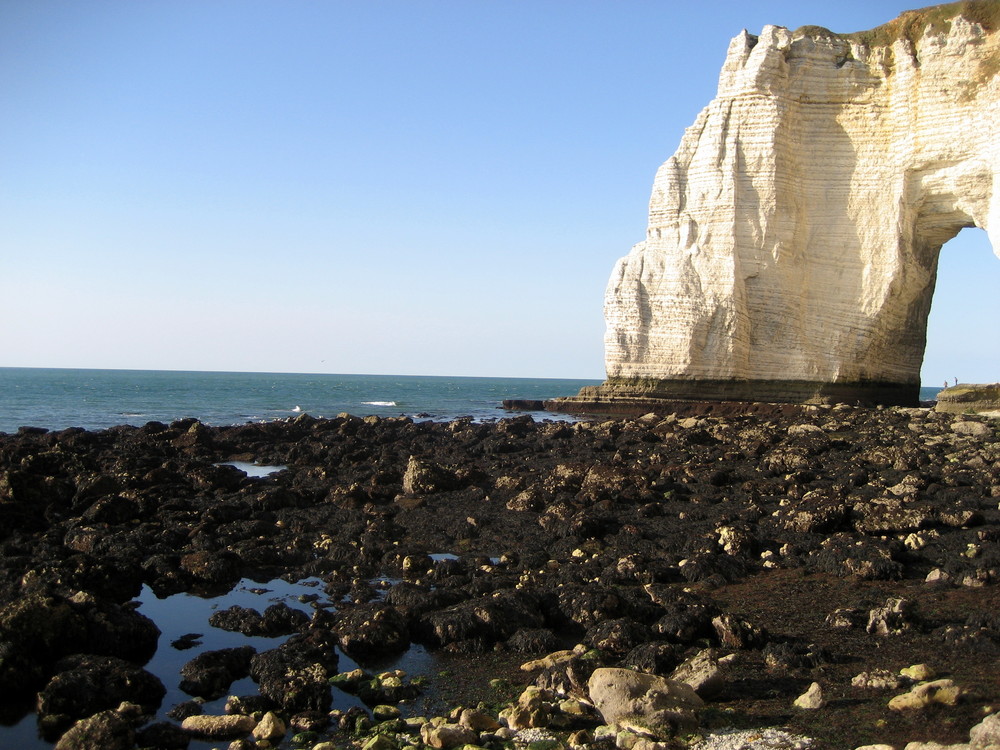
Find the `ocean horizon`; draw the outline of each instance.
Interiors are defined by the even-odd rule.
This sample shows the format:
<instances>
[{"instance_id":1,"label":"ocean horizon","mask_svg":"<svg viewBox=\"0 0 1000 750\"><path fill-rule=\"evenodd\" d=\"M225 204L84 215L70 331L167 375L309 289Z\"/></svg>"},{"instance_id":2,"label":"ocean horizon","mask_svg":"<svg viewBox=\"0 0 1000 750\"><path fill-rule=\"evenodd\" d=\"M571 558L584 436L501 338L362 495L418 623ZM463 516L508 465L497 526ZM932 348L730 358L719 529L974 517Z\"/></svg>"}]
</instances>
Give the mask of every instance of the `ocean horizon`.
<instances>
[{"instance_id":1,"label":"ocean horizon","mask_svg":"<svg viewBox=\"0 0 1000 750\"><path fill-rule=\"evenodd\" d=\"M77 427L94 430L123 425L140 426L151 421L169 422L190 417L215 426L293 418L302 414L328 418L344 412L360 416L406 416L417 419L449 420L465 417L486 421L510 415L501 408L504 399L542 400L577 393L582 386L598 384L600 380L578 379L411 375L385 375L52 368L0 367L0 432L12 433L25 426L55 430ZM552 419L567 416L551 414Z\"/></svg>"},{"instance_id":2,"label":"ocean horizon","mask_svg":"<svg viewBox=\"0 0 1000 750\"><path fill-rule=\"evenodd\" d=\"M501 407L505 399L543 400L574 395L584 386L601 384L601 379L583 379L414 375L385 375L109 369L1 367L0 372L0 432L13 433L23 426L58 430L73 427L96 430L122 425L140 426L151 421L169 422L190 417L215 426L293 418L302 414L328 418L344 412L360 416L406 416L416 419L450 420L468 416L481 422L511 415ZM941 387L924 386L920 390L921 401L932 401ZM540 412L540 418L567 419L567 415Z\"/></svg>"}]
</instances>

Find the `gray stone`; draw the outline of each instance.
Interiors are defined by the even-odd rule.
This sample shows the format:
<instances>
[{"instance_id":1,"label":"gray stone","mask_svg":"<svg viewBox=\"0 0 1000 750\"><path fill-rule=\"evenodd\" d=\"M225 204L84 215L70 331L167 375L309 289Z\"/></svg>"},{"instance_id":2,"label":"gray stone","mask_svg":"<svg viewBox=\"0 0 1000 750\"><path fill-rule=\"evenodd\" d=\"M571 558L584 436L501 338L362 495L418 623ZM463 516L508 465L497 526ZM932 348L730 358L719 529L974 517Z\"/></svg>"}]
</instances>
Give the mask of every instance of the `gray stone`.
<instances>
[{"instance_id":1,"label":"gray stone","mask_svg":"<svg viewBox=\"0 0 1000 750\"><path fill-rule=\"evenodd\" d=\"M970 744L973 750L986 750L990 748L1000 747L1000 714L994 713L975 726L970 731Z\"/></svg>"},{"instance_id":2,"label":"gray stone","mask_svg":"<svg viewBox=\"0 0 1000 750\"><path fill-rule=\"evenodd\" d=\"M723 668L719 664L717 653L714 649L704 649L685 661L670 675L670 679L688 684L703 700L708 700L716 696L725 688L726 680Z\"/></svg>"},{"instance_id":3,"label":"gray stone","mask_svg":"<svg viewBox=\"0 0 1000 750\"><path fill-rule=\"evenodd\" d=\"M249 734L253 731L257 723L253 717L240 715L201 715L186 718L182 723L182 729L195 735L213 738L231 738Z\"/></svg>"},{"instance_id":4,"label":"gray stone","mask_svg":"<svg viewBox=\"0 0 1000 750\"><path fill-rule=\"evenodd\" d=\"M591 700L607 724L651 734L655 737L668 738L679 732L692 731L698 726L696 710L704 706L704 702L688 684L678 681L625 669L599 668L591 675L588 685Z\"/></svg>"}]
</instances>

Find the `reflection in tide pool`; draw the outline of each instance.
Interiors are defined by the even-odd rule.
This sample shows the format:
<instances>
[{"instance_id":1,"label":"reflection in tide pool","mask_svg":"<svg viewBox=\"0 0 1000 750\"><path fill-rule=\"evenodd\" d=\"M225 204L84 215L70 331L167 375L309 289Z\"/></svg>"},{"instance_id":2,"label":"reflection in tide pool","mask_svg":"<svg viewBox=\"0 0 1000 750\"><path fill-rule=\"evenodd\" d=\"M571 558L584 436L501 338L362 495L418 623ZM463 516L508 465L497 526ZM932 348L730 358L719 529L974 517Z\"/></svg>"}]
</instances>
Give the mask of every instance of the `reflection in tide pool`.
<instances>
[{"instance_id":1,"label":"reflection in tide pool","mask_svg":"<svg viewBox=\"0 0 1000 750\"><path fill-rule=\"evenodd\" d=\"M216 464L220 466L232 466L246 473L248 477L260 478L268 476L272 474L286 469L286 466L272 465L262 465L241 461L230 461Z\"/></svg>"},{"instance_id":2,"label":"reflection in tide pool","mask_svg":"<svg viewBox=\"0 0 1000 750\"><path fill-rule=\"evenodd\" d=\"M154 720L176 722L165 715L175 706L193 698L179 689L181 667L199 654L219 649L250 645L260 652L276 648L290 636L250 637L212 627L208 619L216 612L234 606L254 609L261 613L272 604L283 603L311 616L316 608L334 606L324 594L322 581L312 578L293 583L278 579L260 583L244 578L226 595L209 598L183 593L160 599L145 585L138 598L140 612L154 621L161 631L157 651L144 668L159 678L168 691ZM340 672L349 671L360 667L374 673L396 669L403 669L411 679L419 675L431 676L436 672L434 658L421 646L413 645L403 654L387 659L359 664L338 649ZM49 750L53 745L37 737L35 714L30 714L11 727L0 727L0 746L28 750ZM249 678L232 683L226 697L204 703L204 714L223 714L228 695L258 695L257 685ZM333 708L342 710L363 705L357 697L333 688ZM219 741L191 740L189 750L208 750L221 746ZM184 640L195 644L192 648L180 649L170 645L185 636ZM279 747L291 748L290 733Z\"/></svg>"}]
</instances>

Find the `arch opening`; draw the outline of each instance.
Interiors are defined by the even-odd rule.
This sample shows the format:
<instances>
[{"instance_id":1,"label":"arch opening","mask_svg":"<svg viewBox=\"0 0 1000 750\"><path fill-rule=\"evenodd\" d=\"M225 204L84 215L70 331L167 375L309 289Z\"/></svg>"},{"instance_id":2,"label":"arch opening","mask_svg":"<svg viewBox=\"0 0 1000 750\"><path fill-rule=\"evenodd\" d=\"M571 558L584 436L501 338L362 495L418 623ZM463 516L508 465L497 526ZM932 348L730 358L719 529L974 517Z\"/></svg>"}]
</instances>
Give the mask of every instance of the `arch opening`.
<instances>
[{"instance_id":1,"label":"arch opening","mask_svg":"<svg viewBox=\"0 0 1000 750\"><path fill-rule=\"evenodd\" d=\"M939 389L946 383L992 383L1000 380L1000 264L985 231L977 228L966 228L942 246L938 257L936 277L926 329L926 338L920 373L921 386L928 389Z\"/></svg>"}]
</instances>

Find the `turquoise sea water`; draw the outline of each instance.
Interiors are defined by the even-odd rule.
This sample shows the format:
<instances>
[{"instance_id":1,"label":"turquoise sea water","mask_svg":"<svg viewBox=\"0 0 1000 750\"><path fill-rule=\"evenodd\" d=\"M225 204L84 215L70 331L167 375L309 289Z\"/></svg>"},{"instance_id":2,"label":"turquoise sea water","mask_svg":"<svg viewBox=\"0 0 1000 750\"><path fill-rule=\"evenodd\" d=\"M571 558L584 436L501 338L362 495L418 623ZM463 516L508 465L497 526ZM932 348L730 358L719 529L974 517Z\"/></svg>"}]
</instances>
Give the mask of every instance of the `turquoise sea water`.
<instances>
[{"instance_id":1,"label":"turquoise sea water","mask_svg":"<svg viewBox=\"0 0 1000 750\"><path fill-rule=\"evenodd\" d=\"M509 415L500 408L504 398L543 399L576 394L582 386L601 382L592 380L410 376L247 373L17 368L0 368L0 432L13 432L24 425L54 429L73 427L100 429L122 424L142 425L153 420L165 422L191 416L213 426L294 417L302 413L330 418L345 411L355 415L406 416L446 420L468 415L484 421Z\"/></svg>"},{"instance_id":2,"label":"turquoise sea water","mask_svg":"<svg viewBox=\"0 0 1000 750\"><path fill-rule=\"evenodd\" d=\"M165 422L191 416L213 426L294 417L302 413L330 418L344 411L356 415L404 416L445 420L468 416L481 420L501 418L509 414L501 409L503 399L545 399L576 394L582 386L600 383L595 380L412 376L244 373L19 368L0 368L0 432L10 433L25 425L56 430L71 427L101 429L122 424L142 425L153 420ZM921 399L932 400L940 388L921 388Z\"/></svg>"}]
</instances>

